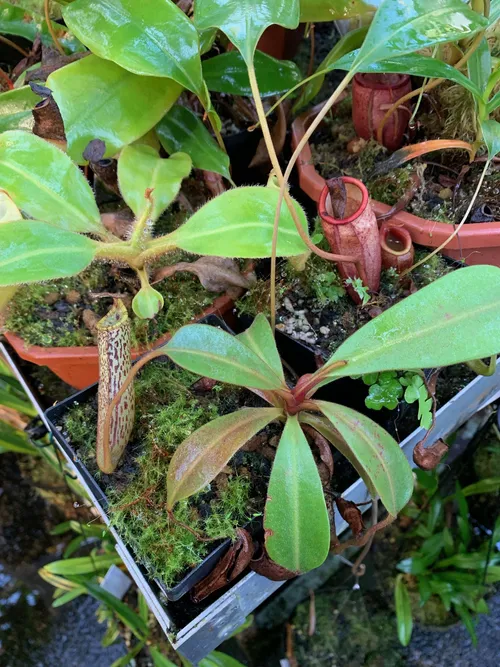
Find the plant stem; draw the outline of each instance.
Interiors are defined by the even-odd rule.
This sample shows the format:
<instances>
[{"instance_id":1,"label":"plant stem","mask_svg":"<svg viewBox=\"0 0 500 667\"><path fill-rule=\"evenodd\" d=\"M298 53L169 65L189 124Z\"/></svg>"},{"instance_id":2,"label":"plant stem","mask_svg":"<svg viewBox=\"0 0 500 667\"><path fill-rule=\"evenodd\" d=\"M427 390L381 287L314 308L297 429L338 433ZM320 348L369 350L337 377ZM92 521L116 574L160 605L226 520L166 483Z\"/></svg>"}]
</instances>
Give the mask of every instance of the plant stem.
<instances>
[{"instance_id":1,"label":"plant stem","mask_svg":"<svg viewBox=\"0 0 500 667\"><path fill-rule=\"evenodd\" d=\"M21 55L26 58L29 56L29 53L24 49L11 40L6 37L2 35L0 35L0 42L2 42L14 49L18 51Z\"/></svg>"},{"instance_id":2,"label":"plant stem","mask_svg":"<svg viewBox=\"0 0 500 667\"><path fill-rule=\"evenodd\" d=\"M131 245L140 249L141 245L141 241L143 240L144 232L147 227L148 222L150 221L150 217L153 205L152 194L148 191L149 193L146 197L146 205L144 210L140 218L136 222L130 241Z\"/></svg>"},{"instance_id":3,"label":"plant stem","mask_svg":"<svg viewBox=\"0 0 500 667\"><path fill-rule=\"evenodd\" d=\"M176 244L171 239L175 232L155 239L149 242L144 250L140 254L137 259L138 264L141 268L146 262L159 256L167 253L177 248Z\"/></svg>"},{"instance_id":4,"label":"plant stem","mask_svg":"<svg viewBox=\"0 0 500 667\"><path fill-rule=\"evenodd\" d=\"M133 248L128 242L110 243L99 242L96 254L96 258L99 258L124 262L135 268L142 268L143 264L140 259L141 255L136 248Z\"/></svg>"},{"instance_id":5,"label":"plant stem","mask_svg":"<svg viewBox=\"0 0 500 667\"><path fill-rule=\"evenodd\" d=\"M472 198L462 219L451 235L439 246L424 258L402 273L401 277L405 276L416 268L425 263L435 255L447 246L450 241L457 236L468 217L477 198L486 174L488 168L490 164L490 159L485 164L485 165L478 183Z\"/></svg>"},{"instance_id":6,"label":"plant stem","mask_svg":"<svg viewBox=\"0 0 500 667\"><path fill-rule=\"evenodd\" d=\"M50 0L44 0L44 11L47 28L56 48L62 56L65 56L65 52L60 43L51 22L50 15L49 6Z\"/></svg>"}]
</instances>

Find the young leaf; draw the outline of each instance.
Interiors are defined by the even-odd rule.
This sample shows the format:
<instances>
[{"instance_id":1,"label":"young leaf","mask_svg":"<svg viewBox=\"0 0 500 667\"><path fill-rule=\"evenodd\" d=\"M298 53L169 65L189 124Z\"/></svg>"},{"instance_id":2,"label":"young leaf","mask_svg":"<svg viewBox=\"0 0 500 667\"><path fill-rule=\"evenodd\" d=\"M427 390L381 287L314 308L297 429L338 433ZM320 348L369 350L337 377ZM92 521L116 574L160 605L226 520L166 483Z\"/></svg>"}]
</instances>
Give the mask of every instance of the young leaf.
<instances>
[{"instance_id":1,"label":"young leaf","mask_svg":"<svg viewBox=\"0 0 500 667\"><path fill-rule=\"evenodd\" d=\"M204 425L189 436L176 450L170 464L167 477L167 505L170 509L181 499L189 497L209 484L223 469L234 454L255 434L281 415L282 411L276 408L245 408L235 412L222 416Z\"/></svg>"},{"instance_id":2,"label":"young leaf","mask_svg":"<svg viewBox=\"0 0 500 667\"><path fill-rule=\"evenodd\" d=\"M311 570L321 565L327 557L330 543L330 524L322 486L317 467L313 455L296 416L289 416L278 446L270 477L264 520L264 525L266 540L266 549L271 559L288 570L299 573Z\"/></svg>"},{"instance_id":3,"label":"young leaf","mask_svg":"<svg viewBox=\"0 0 500 667\"><path fill-rule=\"evenodd\" d=\"M47 78L47 85L52 91L63 118L68 144L68 154L79 164L84 164L83 152L90 141L97 138L103 140L106 145L105 157L113 157L118 150L141 137L154 127L175 102L183 88L171 79L139 76L128 71L109 61L90 55L55 71Z\"/></svg>"},{"instance_id":4,"label":"young leaf","mask_svg":"<svg viewBox=\"0 0 500 667\"><path fill-rule=\"evenodd\" d=\"M406 458L398 444L384 429L364 415L344 406L319 400L314 402L320 411L327 417L345 441L345 447L340 447L337 443L333 443L356 469L367 485L373 495L378 495L388 512L394 516L409 502L413 489L413 474Z\"/></svg>"},{"instance_id":5,"label":"young leaf","mask_svg":"<svg viewBox=\"0 0 500 667\"><path fill-rule=\"evenodd\" d=\"M182 180L190 174L192 164L190 157L184 153L176 153L168 159L162 159L154 148L144 145L134 145L125 147L121 152L118 162L118 180L120 191L125 201L135 214L136 218L140 218L149 205L146 194L149 190L153 205L148 217L153 221L156 220L175 198L179 192Z\"/></svg>"},{"instance_id":6,"label":"young leaf","mask_svg":"<svg viewBox=\"0 0 500 667\"><path fill-rule=\"evenodd\" d=\"M477 86L481 93L483 93L490 77L492 68L491 54L487 39L484 36L478 47L472 54L467 63L469 76L470 80Z\"/></svg>"},{"instance_id":7,"label":"young leaf","mask_svg":"<svg viewBox=\"0 0 500 667\"><path fill-rule=\"evenodd\" d=\"M170 238L175 245L182 249L192 253L225 257L258 258L271 256L274 214L277 204L279 191L273 187L248 186L231 189L211 200L197 211L187 222L172 233ZM281 211L277 247L277 256L291 256L303 254L308 250L297 231L287 205L283 202ZM299 204L294 204L304 229L307 230L307 222L303 211Z\"/></svg>"},{"instance_id":8,"label":"young leaf","mask_svg":"<svg viewBox=\"0 0 500 667\"><path fill-rule=\"evenodd\" d=\"M486 27L488 23L487 19L471 9L460 0L398 0L382 0L370 26L367 36L353 64L353 71L360 71L364 64L414 52L439 43L462 39Z\"/></svg>"},{"instance_id":9,"label":"young leaf","mask_svg":"<svg viewBox=\"0 0 500 667\"><path fill-rule=\"evenodd\" d=\"M287 28L296 28L299 23L299 0L223 0L196 0L195 7L195 24L199 30L205 30L209 28L220 28L241 53L247 65L251 65L257 44L265 29L271 25L277 24Z\"/></svg>"},{"instance_id":10,"label":"young leaf","mask_svg":"<svg viewBox=\"0 0 500 667\"><path fill-rule=\"evenodd\" d=\"M414 53L410 55L401 55L374 62L364 62L356 71L367 73L399 73L431 78L444 78L460 85L473 94L476 99L481 99L481 91L476 83L467 77L459 70L438 59ZM360 51L356 51L346 55L329 66L327 70L338 69L350 71Z\"/></svg>"},{"instance_id":11,"label":"young leaf","mask_svg":"<svg viewBox=\"0 0 500 667\"><path fill-rule=\"evenodd\" d=\"M167 152L171 154L180 151L189 155L195 168L216 172L228 179L231 178L229 167L230 163L228 155L220 148L198 116L188 108L176 104L163 118L156 127L156 132L161 143Z\"/></svg>"},{"instance_id":12,"label":"young leaf","mask_svg":"<svg viewBox=\"0 0 500 667\"><path fill-rule=\"evenodd\" d=\"M283 387L282 377L271 369L255 352L236 337L216 327L205 325L194 324L181 327L163 348L168 356L177 364L204 377L208 377L224 382L252 388L268 390L276 390Z\"/></svg>"},{"instance_id":13,"label":"young leaf","mask_svg":"<svg viewBox=\"0 0 500 667\"><path fill-rule=\"evenodd\" d=\"M153 2L138 2L134 0L76 0L62 10L67 27L97 56L114 62L129 71L139 75L170 78L200 97L205 96L197 30L187 15L170 0L157 0Z\"/></svg>"},{"instance_id":14,"label":"young leaf","mask_svg":"<svg viewBox=\"0 0 500 667\"><path fill-rule=\"evenodd\" d=\"M104 233L99 212L92 191L85 177L67 155L52 144L30 133L20 130L11 130L0 135L0 178L1 188L6 191L20 209L33 218L47 221L69 231L100 234Z\"/></svg>"},{"instance_id":15,"label":"young leaf","mask_svg":"<svg viewBox=\"0 0 500 667\"><path fill-rule=\"evenodd\" d=\"M0 286L43 281L76 275L88 266L94 258L99 244L85 236L53 227L47 223L29 220L5 223L1 228L0 239Z\"/></svg>"},{"instance_id":16,"label":"young leaf","mask_svg":"<svg viewBox=\"0 0 500 667\"><path fill-rule=\"evenodd\" d=\"M41 100L38 96L34 94L28 85L0 94L0 133L10 130L18 129L31 130L34 123L32 112L33 107Z\"/></svg>"},{"instance_id":17,"label":"young leaf","mask_svg":"<svg viewBox=\"0 0 500 667\"><path fill-rule=\"evenodd\" d=\"M410 598L402 575L401 574L396 577L395 590L395 604L398 635L399 640L402 645L406 647L409 643L411 638L413 624Z\"/></svg>"},{"instance_id":18,"label":"young leaf","mask_svg":"<svg viewBox=\"0 0 500 667\"><path fill-rule=\"evenodd\" d=\"M387 310L364 326L343 343L327 362L326 368L339 360L347 360L348 364L341 368L332 369L321 385L337 377L363 374L387 370L401 370L437 367L460 363L467 360L491 357L500 351L498 333L500 329L500 269L492 266L480 265L460 269L441 278ZM435 344L444 340L447 344Z\"/></svg>"},{"instance_id":19,"label":"young leaf","mask_svg":"<svg viewBox=\"0 0 500 667\"><path fill-rule=\"evenodd\" d=\"M259 356L272 370L285 385L285 381L282 364L271 327L266 317L261 312L254 320L248 329L242 333L236 336L236 338Z\"/></svg>"},{"instance_id":20,"label":"young leaf","mask_svg":"<svg viewBox=\"0 0 500 667\"><path fill-rule=\"evenodd\" d=\"M216 92L251 97L252 93L246 64L241 54L234 50L203 61L203 73L208 90ZM303 78L296 64L290 61L278 60L260 51L256 51L254 58L255 71L261 97L265 97L282 94L294 86Z\"/></svg>"},{"instance_id":21,"label":"young leaf","mask_svg":"<svg viewBox=\"0 0 500 667\"><path fill-rule=\"evenodd\" d=\"M493 159L500 151L500 124L497 120L486 120L481 122L481 128L484 141L487 147L489 160Z\"/></svg>"}]
</instances>

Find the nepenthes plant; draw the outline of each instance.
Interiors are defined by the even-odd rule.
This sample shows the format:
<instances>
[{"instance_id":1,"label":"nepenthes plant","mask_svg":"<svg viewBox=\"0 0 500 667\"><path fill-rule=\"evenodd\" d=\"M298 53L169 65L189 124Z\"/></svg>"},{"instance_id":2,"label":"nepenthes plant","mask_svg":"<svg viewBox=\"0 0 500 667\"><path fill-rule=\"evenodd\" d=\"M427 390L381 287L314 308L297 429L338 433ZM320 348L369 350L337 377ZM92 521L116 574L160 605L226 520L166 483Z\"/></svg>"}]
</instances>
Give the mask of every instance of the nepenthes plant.
<instances>
[{"instance_id":1,"label":"nepenthes plant","mask_svg":"<svg viewBox=\"0 0 500 667\"><path fill-rule=\"evenodd\" d=\"M116 445L110 437L116 408L121 407L135 375L150 359L166 355L181 367L205 377L247 388L269 403L270 407L244 408L206 424L189 436L176 450L169 467L167 483L167 508L170 513L177 502L194 494L208 485L247 441L274 420L284 424L270 477L264 521L266 550L271 559L288 570L299 573L318 567L325 560L333 539L323 488L316 462L303 431L319 434L347 458L365 482L373 498L379 497L388 513L387 517L359 537L358 544L394 519L412 496L413 476L410 466L396 441L380 426L364 415L344 406L315 398L317 389L342 377L393 370L412 370L439 367L491 356L500 351L500 268L485 266L463 268L445 276L381 314L347 339L318 371L299 378L293 387L287 383L271 327L263 315L259 315L247 331L235 336L214 327L194 324L181 328L167 344L144 356L134 367L109 405L103 423L101 447L106 451ZM122 440L120 450L127 445ZM118 460L120 452L112 458Z\"/></svg>"}]
</instances>

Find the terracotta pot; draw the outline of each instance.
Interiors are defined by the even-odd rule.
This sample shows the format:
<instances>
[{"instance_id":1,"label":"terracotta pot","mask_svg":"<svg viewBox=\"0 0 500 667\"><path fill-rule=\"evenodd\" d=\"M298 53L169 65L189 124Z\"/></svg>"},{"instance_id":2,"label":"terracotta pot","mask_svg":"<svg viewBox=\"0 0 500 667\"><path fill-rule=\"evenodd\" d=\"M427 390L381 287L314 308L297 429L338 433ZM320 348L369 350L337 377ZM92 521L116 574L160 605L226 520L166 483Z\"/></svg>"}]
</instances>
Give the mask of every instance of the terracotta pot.
<instances>
[{"instance_id":1,"label":"terracotta pot","mask_svg":"<svg viewBox=\"0 0 500 667\"><path fill-rule=\"evenodd\" d=\"M401 273L412 266L414 261L414 249L410 233L402 226L390 221L381 223L380 232L380 245L381 251L382 267L386 269L393 268L399 273Z\"/></svg>"},{"instance_id":2,"label":"terracotta pot","mask_svg":"<svg viewBox=\"0 0 500 667\"><path fill-rule=\"evenodd\" d=\"M467 265L488 264L500 267L500 221L489 223L467 223L442 251L444 255L457 260L464 260ZM449 237L452 231L452 226L448 224L424 219L407 212L398 212L389 220L401 225L410 233L413 243L432 248L437 248ZM310 147L307 143L296 162L300 187L312 199L317 202L325 185L325 180L316 169L313 163ZM294 150L318 111L313 110L306 113L296 119L292 125L292 146ZM375 200L371 199L372 208L377 216L387 213L391 207Z\"/></svg>"},{"instance_id":3,"label":"terracotta pot","mask_svg":"<svg viewBox=\"0 0 500 667\"><path fill-rule=\"evenodd\" d=\"M401 74L371 74L361 73L355 75L352 85L352 119L357 134L365 139L376 138L377 130L389 107L395 102L412 90L410 75ZM392 151L401 147L410 116L405 108L399 108L387 121L383 131L382 144L388 149Z\"/></svg>"},{"instance_id":4,"label":"terracotta pot","mask_svg":"<svg viewBox=\"0 0 500 667\"><path fill-rule=\"evenodd\" d=\"M6 331L5 337L21 358L36 365L47 367L66 383L77 389L82 389L98 381L99 377L98 356L98 346L76 347L55 347L27 346L21 337ZM223 295L215 300L213 304L196 317L195 321L212 314L223 315L234 307L234 302L229 296ZM136 359L150 349L168 341L174 332L166 334L147 347L132 349L132 360Z\"/></svg>"},{"instance_id":5,"label":"terracotta pot","mask_svg":"<svg viewBox=\"0 0 500 667\"><path fill-rule=\"evenodd\" d=\"M324 187L319 200L318 211L322 221L323 231L333 253L353 256L359 258L361 275L358 271L355 264L342 262L337 263L338 270L343 279L354 278L361 278L366 286L372 291L376 291L379 287L381 267L381 254L379 232L377 221L370 204L368 192L363 183L355 178L344 176L342 180L346 188L347 198L345 214L344 218L338 219L333 216L328 185ZM360 297L351 287L347 286L348 292L356 303L361 303Z\"/></svg>"}]
</instances>

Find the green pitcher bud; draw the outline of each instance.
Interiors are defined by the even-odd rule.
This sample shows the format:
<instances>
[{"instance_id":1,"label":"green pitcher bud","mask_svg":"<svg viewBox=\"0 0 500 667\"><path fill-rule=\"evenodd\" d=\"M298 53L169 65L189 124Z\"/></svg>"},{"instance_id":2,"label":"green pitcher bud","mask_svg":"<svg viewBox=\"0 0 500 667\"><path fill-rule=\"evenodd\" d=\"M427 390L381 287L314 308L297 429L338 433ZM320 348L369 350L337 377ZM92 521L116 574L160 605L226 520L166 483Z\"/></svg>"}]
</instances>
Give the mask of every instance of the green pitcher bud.
<instances>
[{"instance_id":1,"label":"green pitcher bud","mask_svg":"<svg viewBox=\"0 0 500 667\"><path fill-rule=\"evenodd\" d=\"M137 316L142 319L152 319L162 308L164 304L163 296L156 290L152 287L150 285L141 287L140 291L136 294L132 302L132 309Z\"/></svg>"}]
</instances>

